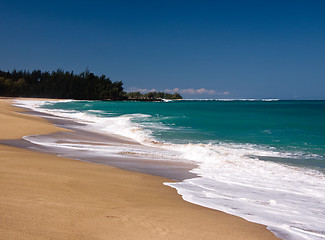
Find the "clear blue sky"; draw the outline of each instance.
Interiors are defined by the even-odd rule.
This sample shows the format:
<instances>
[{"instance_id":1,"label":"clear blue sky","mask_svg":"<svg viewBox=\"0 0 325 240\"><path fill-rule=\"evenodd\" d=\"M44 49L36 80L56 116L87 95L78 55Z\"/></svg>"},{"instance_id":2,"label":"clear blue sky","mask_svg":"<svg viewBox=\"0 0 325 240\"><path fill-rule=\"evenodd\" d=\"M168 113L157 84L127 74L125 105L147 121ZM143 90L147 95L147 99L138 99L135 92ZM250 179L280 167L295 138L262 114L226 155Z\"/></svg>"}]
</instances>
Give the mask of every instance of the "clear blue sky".
<instances>
[{"instance_id":1,"label":"clear blue sky","mask_svg":"<svg viewBox=\"0 0 325 240\"><path fill-rule=\"evenodd\" d=\"M95 1L18 1L12 0L0 2L0 69L5 70L21 69L26 70L40 69L51 71L59 68L80 73L88 67L91 72L108 76L114 81L123 81L125 90L150 89L163 90L175 88L188 98L270 98L293 99L325 99L325 1L274 0L210 1Z\"/></svg>"}]
</instances>

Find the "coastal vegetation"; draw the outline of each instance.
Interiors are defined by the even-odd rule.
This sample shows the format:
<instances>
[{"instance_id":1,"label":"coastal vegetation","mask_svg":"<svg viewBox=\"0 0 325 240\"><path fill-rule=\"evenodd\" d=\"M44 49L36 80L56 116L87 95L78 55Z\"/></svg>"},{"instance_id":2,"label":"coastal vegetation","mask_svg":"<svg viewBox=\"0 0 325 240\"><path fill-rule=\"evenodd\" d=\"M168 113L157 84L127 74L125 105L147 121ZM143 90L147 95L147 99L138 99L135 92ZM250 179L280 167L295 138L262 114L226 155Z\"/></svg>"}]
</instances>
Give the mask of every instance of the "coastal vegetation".
<instances>
[{"instance_id":1,"label":"coastal vegetation","mask_svg":"<svg viewBox=\"0 0 325 240\"><path fill-rule=\"evenodd\" d=\"M171 94L162 92L149 92L145 94L142 94L142 93L138 91L139 92L130 92L126 94L127 98L130 100L151 100L168 99L182 99L182 96L178 93Z\"/></svg>"},{"instance_id":2,"label":"coastal vegetation","mask_svg":"<svg viewBox=\"0 0 325 240\"><path fill-rule=\"evenodd\" d=\"M123 88L123 82L121 81L112 82L109 78L104 75L98 76L88 70L85 71L79 74L75 74L74 72L64 71L60 69L52 72L36 70L31 72L27 71L20 71L14 70L10 72L0 70L0 96L13 97L28 97L51 98L65 99L90 100L127 100L150 101L154 101L164 99L181 99L182 97L177 93L171 94L160 92L152 92L144 94L138 92L130 93L126 93Z\"/></svg>"}]
</instances>

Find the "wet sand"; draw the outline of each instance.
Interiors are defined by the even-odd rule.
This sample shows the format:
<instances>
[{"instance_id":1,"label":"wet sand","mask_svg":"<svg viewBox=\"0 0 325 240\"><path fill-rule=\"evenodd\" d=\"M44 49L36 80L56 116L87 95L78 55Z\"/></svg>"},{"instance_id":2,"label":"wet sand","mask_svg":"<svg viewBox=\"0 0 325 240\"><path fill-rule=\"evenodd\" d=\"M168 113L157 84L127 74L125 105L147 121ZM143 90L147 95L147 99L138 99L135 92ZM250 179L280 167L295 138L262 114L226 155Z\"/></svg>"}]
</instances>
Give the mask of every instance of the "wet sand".
<instances>
[{"instance_id":1,"label":"wet sand","mask_svg":"<svg viewBox=\"0 0 325 240\"><path fill-rule=\"evenodd\" d=\"M163 185L171 179L123 170L105 165L90 163L38 152L22 148L0 145L0 239L129 239L264 239L278 239L262 225L252 223L234 216L185 202L173 189ZM9 100L3 99L0 102L0 140L13 139L19 139L25 135L45 134L72 131L55 126L41 118L17 112L22 109L12 107Z\"/></svg>"},{"instance_id":2,"label":"wet sand","mask_svg":"<svg viewBox=\"0 0 325 240\"><path fill-rule=\"evenodd\" d=\"M44 118L53 124L69 131L60 131L45 135L29 136L29 140L23 139L18 139L0 140L0 144L34 150L45 153L48 153L64 157L76 159L89 162L103 164L116 167L123 169L169 178L173 180L180 181L198 176L189 171L196 167L196 164L182 161L175 159L157 159L157 157L145 154L135 154L131 149L141 149L145 152L164 152L161 148L145 146L131 139L121 136L113 134L109 135L91 131L85 129L84 124L65 118L60 117L45 113L33 111L25 108L24 113L30 115ZM117 154L113 155L105 153L97 155L92 151L84 151L88 144L95 146L105 146L106 148L119 148L123 147L126 151L121 151ZM33 143L32 141L39 143L44 143L55 142L55 146L51 146ZM79 147L75 148L68 148L64 147L65 143Z\"/></svg>"}]
</instances>

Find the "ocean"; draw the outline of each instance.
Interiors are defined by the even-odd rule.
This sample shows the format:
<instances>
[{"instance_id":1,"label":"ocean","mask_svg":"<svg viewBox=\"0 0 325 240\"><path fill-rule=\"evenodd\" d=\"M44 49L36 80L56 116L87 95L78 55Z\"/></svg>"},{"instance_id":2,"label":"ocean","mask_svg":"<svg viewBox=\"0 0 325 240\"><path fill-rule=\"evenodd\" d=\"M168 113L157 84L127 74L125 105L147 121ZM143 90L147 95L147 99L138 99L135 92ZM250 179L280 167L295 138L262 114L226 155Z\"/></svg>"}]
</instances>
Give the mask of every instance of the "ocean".
<instances>
[{"instance_id":1,"label":"ocean","mask_svg":"<svg viewBox=\"0 0 325 240\"><path fill-rule=\"evenodd\" d=\"M75 143L40 139L35 136L25 136L24 140L39 144L60 148L78 149L94 155L126 156L131 159L136 156L152 160L165 160L171 162L181 162L195 164L194 169L189 170L197 176L178 182L164 184L176 189L184 200L200 205L229 213L266 226L279 237L285 239L325 239L325 101L303 101L257 100L190 100L159 102L101 101L46 101L18 100L14 104L41 112L64 118L68 118L81 124L79 128L101 133L118 135L133 140L148 148L109 146L77 141Z\"/></svg>"}]
</instances>

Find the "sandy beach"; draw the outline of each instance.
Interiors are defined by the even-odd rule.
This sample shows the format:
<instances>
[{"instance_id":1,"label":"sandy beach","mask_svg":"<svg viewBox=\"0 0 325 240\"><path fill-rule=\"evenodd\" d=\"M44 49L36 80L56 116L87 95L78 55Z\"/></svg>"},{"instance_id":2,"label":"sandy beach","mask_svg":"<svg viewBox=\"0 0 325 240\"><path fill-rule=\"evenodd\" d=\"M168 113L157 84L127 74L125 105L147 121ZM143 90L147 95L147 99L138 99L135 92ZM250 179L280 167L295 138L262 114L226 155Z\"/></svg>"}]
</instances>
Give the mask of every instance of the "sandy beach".
<instances>
[{"instance_id":1,"label":"sandy beach","mask_svg":"<svg viewBox=\"0 0 325 240\"><path fill-rule=\"evenodd\" d=\"M241 218L185 202L172 188L162 185L170 180L165 178L123 170L105 165L83 162L32 151L25 149L0 145L0 239L6 240L13 239L30 239L34 240L55 239L192 239L218 239L227 240L264 239L262 240L277 239L265 226L249 222ZM20 108L12 107L10 99L0 99L0 140L9 139L18 139L26 135L45 134L68 130L57 127L41 118L24 114Z\"/></svg>"}]
</instances>

